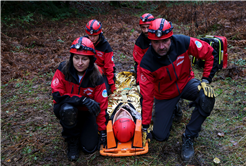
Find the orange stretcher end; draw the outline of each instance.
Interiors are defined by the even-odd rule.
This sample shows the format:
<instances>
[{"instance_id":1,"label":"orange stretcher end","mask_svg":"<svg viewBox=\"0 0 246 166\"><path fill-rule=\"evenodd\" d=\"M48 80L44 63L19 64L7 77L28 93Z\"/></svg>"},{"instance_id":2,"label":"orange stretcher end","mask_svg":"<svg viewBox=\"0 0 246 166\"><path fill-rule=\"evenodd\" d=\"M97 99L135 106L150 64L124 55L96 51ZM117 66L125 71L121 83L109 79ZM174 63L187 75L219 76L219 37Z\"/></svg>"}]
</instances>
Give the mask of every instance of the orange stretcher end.
<instances>
[{"instance_id":1,"label":"orange stretcher end","mask_svg":"<svg viewBox=\"0 0 246 166\"><path fill-rule=\"evenodd\" d=\"M106 128L107 134L107 147L110 148L116 147L116 142L115 137L113 132L112 121L113 120L110 120L107 125L107 130Z\"/></svg>"},{"instance_id":2,"label":"orange stretcher end","mask_svg":"<svg viewBox=\"0 0 246 166\"><path fill-rule=\"evenodd\" d=\"M141 120L137 119L135 129L133 141L133 146L136 147L142 147L142 134L141 129L142 123L141 125Z\"/></svg>"},{"instance_id":3,"label":"orange stretcher end","mask_svg":"<svg viewBox=\"0 0 246 166\"><path fill-rule=\"evenodd\" d=\"M107 147L103 149L103 144L100 149L100 154L104 156L111 156L115 157L126 156L132 156L146 154L148 151L148 142L146 142L145 146L142 146L142 139L141 124L141 120L139 120L137 119L135 128L135 132L133 138L129 141L125 143L120 142L118 141L117 143L113 132L112 120L109 121L107 125Z\"/></svg>"}]
</instances>

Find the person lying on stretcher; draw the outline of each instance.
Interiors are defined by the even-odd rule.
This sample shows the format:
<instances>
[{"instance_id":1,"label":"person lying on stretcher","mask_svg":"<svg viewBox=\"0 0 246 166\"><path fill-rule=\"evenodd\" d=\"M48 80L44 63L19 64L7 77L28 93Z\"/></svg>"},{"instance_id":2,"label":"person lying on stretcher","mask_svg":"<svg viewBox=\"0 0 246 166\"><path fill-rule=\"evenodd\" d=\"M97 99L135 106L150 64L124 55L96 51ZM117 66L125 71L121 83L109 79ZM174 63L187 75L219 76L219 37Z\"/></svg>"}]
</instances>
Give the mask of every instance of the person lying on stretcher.
<instances>
[{"instance_id":1,"label":"person lying on stretcher","mask_svg":"<svg viewBox=\"0 0 246 166\"><path fill-rule=\"evenodd\" d=\"M130 141L134 135L136 120L137 119L141 119L141 115L135 110L134 106L130 103L123 105L123 103L120 103L115 109L110 118L112 121L113 127L113 131L115 136L117 140L123 143L126 142Z\"/></svg>"},{"instance_id":2,"label":"person lying on stretcher","mask_svg":"<svg viewBox=\"0 0 246 166\"><path fill-rule=\"evenodd\" d=\"M135 129L135 123L131 115L126 109L122 108L120 108L116 113L113 120L113 129L115 137L121 142L128 142L133 137Z\"/></svg>"},{"instance_id":3,"label":"person lying on stretcher","mask_svg":"<svg viewBox=\"0 0 246 166\"><path fill-rule=\"evenodd\" d=\"M130 103L119 103L117 107L114 110L107 125L107 146L101 146L100 153L101 155L106 156L113 156L117 157L122 156L132 156L146 154L148 151L148 144L146 141L146 137L145 137L141 135L145 132L142 132L142 128L141 113L137 112L133 105Z\"/></svg>"}]
</instances>

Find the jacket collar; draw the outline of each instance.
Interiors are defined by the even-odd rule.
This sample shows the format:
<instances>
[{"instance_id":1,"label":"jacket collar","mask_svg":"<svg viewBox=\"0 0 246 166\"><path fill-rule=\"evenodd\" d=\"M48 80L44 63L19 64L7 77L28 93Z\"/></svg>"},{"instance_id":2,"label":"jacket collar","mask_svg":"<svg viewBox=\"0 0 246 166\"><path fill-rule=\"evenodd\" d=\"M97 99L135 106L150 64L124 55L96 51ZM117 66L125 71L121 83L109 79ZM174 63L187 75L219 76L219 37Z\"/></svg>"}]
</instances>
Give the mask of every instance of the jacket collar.
<instances>
[{"instance_id":1,"label":"jacket collar","mask_svg":"<svg viewBox=\"0 0 246 166\"><path fill-rule=\"evenodd\" d=\"M140 37L141 35L144 40L145 41L149 43L151 42L150 38L149 40L148 37L145 36L143 32L141 32Z\"/></svg>"},{"instance_id":2,"label":"jacket collar","mask_svg":"<svg viewBox=\"0 0 246 166\"><path fill-rule=\"evenodd\" d=\"M103 33L99 34L99 38L95 45L95 47L97 47L103 44L106 40L103 34L101 34Z\"/></svg>"}]
</instances>

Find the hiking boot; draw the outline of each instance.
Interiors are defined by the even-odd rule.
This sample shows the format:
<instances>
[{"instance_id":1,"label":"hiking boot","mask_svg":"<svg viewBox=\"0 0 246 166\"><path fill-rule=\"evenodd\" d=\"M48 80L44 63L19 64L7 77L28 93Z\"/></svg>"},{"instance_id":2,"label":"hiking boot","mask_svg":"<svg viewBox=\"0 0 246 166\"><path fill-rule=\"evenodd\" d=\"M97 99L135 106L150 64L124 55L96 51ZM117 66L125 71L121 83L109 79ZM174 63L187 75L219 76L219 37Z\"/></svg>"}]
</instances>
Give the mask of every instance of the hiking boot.
<instances>
[{"instance_id":1,"label":"hiking boot","mask_svg":"<svg viewBox=\"0 0 246 166\"><path fill-rule=\"evenodd\" d=\"M174 113L174 117L173 121L179 123L180 123L183 115L183 113L179 105L179 103L177 103L175 107Z\"/></svg>"},{"instance_id":2,"label":"hiking boot","mask_svg":"<svg viewBox=\"0 0 246 166\"><path fill-rule=\"evenodd\" d=\"M72 161L76 161L79 157L79 143L78 145L79 141L79 138L77 137L70 137L72 138L68 138L67 141L67 147L68 149L67 154L68 160Z\"/></svg>"},{"instance_id":3,"label":"hiking boot","mask_svg":"<svg viewBox=\"0 0 246 166\"><path fill-rule=\"evenodd\" d=\"M184 133L182 136L182 144L181 157L183 161L187 162L192 159L192 158L194 155L194 150L193 145L194 139L187 135L187 137Z\"/></svg>"}]
</instances>

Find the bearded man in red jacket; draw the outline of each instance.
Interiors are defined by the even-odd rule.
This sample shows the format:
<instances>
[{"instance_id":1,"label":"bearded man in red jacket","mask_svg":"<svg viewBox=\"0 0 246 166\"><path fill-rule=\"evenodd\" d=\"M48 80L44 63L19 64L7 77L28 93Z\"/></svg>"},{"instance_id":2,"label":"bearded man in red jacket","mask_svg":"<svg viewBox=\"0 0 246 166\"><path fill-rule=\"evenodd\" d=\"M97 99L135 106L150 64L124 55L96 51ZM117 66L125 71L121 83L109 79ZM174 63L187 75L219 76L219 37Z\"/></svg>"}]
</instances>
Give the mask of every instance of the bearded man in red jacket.
<instances>
[{"instance_id":1,"label":"bearded man in red jacket","mask_svg":"<svg viewBox=\"0 0 246 166\"><path fill-rule=\"evenodd\" d=\"M168 139L173 120L173 113L175 106L180 99L186 99L192 101L190 106L194 106L195 108L192 113L190 120L182 137L183 145L182 143L181 158L185 161L189 161L194 155L194 150L193 146L194 138L198 137L202 125L205 120L210 114L214 106L215 100L215 96L213 88L209 85L212 81L214 75L218 69L218 53L207 43L195 38L182 35L173 35L173 28L172 23L162 18L158 18L153 21L149 27L148 33L148 37L151 41L151 44L141 61L139 68L141 74L139 78L140 92L142 96L141 104L142 108L143 139L147 140L152 137L159 141L164 141ZM197 58L205 60L203 75L201 81L194 78L194 74L192 70L189 55L192 55ZM155 116L152 134L147 130L151 121L153 103L155 100Z\"/></svg>"},{"instance_id":2,"label":"bearded man in red jacket","mask_svg":"<svg viewBox=\"0 0 246 166\"><path fill-rule=\"evenodd\" d=\"M142 59L145 53L146 53L148 49L151 44L151 40L149 39L148 38L148 30L151 23L151 22L155 20L154 16L153 15L149 13L146 13L142 15L139 20L139 25L142 31L140 35L137 39L134 46L133 52L133 56L135 64L134 63L134 68L136 75L136 84L139 85L139 81L140 73L139 66ZM174 121L179 123L181 121L183 114L182 109L181 111L180 105L181 104L177 103L174 109ZM153 120L155 116L153 112Z\"/></svg>"}]
</instances>

